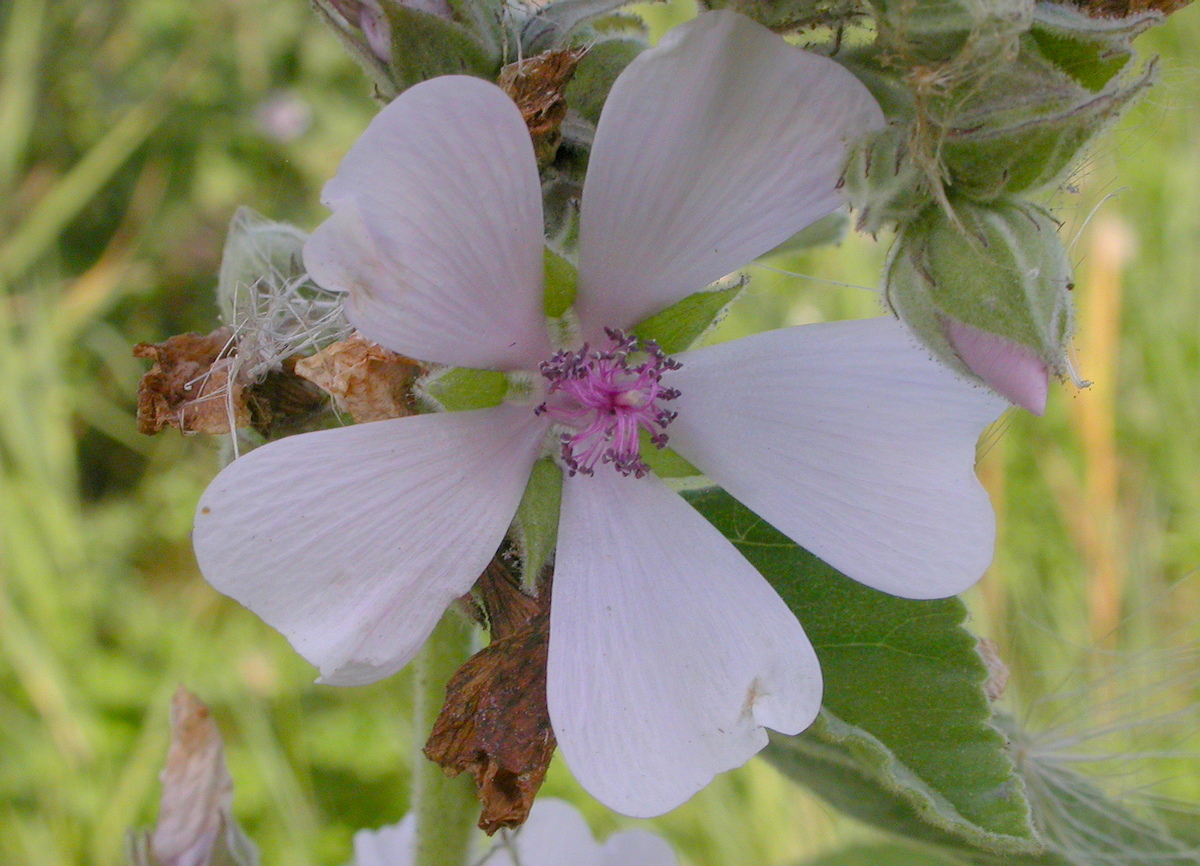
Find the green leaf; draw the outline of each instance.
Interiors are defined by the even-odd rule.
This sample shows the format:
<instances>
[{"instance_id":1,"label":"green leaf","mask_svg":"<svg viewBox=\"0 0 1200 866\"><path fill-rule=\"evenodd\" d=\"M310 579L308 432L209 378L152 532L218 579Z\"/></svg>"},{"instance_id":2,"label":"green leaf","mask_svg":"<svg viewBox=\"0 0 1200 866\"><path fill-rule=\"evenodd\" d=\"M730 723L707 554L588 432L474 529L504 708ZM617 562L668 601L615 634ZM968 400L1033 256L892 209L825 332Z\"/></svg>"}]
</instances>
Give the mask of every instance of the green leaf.
<instances>
[{"instance_id":1,"label":"green leaf","mask_svg":"<svg viewBox=\"0 0 1200 866\"><path fill-rule=\"evenodd\" d=\"M804 861L800 866L955 866L963 861L949 859L930 851L896 843L881 843L872 845L854 845L834 851L814 859Z\"/></svg>"},{"instance_id":2,"label":"green leaf","mask_svg":"<svg viewBox=\"0 0 1200 866\"><path fill-rule=\"evenodd\" d=\"M426 395L435 401L446 411L463 411L500 405L508 391L508 380L505 372L462 368L450 368L421 383L418 387Z\"/></svg>"},{"instance_id":3,"label":"green leaf","mask_svg":"<svg viewBox=\"0 0 1200 866\"><path fill-rule=\"evenodd\" d=\"M993 726L984 687L988 674L976 648L976 639L961 626L967 612L958 598L922 602L892 597L850 580L782 535L724 492L713 489L686 495L693 505L725 535L767 579L800 619L820 659L825 680L824 709L815 725L799 737L775 736L765 755L787 774L801 781L850 814L881 827L932 842L966 841L972 846L996 852L1020 853L1037 851L1022 781L1014 771L1007 739Z\"/></svg>"},{"instance_id":4,"label":"green leaf","mask_svg":"<svg viewBox=\"0 0 1200 866\"><path fill-rule=\"evenodd\" d=\"M536 581L556 544L561 501L562 471L551 458L541 458L535 464L516 514L515 528L523 564L523 585L526 591L536 591Z\"/></svg>"},{"instance_id":5,"label":"green leaf","mask_svg":"<svg viewBox=\"0 0 1200 866\"><path fill-rule=\"evenodd\" d=\"M740 292L745 283L743 279L732 287L694 293L647 319L633 328L634 335L643 340L653 340L667 355L685 351L710 327L717 321Z\"/></svg>"}]
</instances>

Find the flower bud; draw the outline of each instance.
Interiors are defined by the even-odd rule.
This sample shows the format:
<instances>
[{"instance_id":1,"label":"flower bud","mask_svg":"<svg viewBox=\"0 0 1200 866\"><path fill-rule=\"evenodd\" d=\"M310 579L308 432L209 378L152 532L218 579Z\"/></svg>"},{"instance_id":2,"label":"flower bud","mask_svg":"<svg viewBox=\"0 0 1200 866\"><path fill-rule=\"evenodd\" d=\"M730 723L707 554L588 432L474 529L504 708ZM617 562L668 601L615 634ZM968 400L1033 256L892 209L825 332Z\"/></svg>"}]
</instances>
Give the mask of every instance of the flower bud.
<instances>
[{"instance_id":1,"label":"flower bud","mask_svg":"<svg viewBox=\"0 0 1200 866\"><path fill-rule=\"evenodd\" d=\"M857 215L857 230L872 234L892 224L908 222L931 202L928 176L912 157L909 141L911 126L906 123L895 123L858 141L850 152L842 178L848 202Z\"/></svg>"},{"instance_id":2,"label":"flower bud","mask_svg":"<svg viewBox=\"0 0 1200 866\"><path fill-rule=\"evenodd\" d=\"M1151 83L1155 73L1152 62L1138 75L1117 77L1098 93L1090 91L1037 52L1023 51L1019 59L987 78L973 94L970 109L957 114L940 143L939 153L950 184L958 194L982 200L1034 190L1051 184L1068 172L1088 143L1111 124Z\"/></svg>"},{"instance_id":3,"label":"flower bud","mask_svg":"<svg viewBox=\"0 0 1200 866\"><path fill-rule=\"evenodd\" d=\"M885 273L885 302L938 358L954 369L985 384L1013 402L1038 415L1044 411L1050 374L1063 375L1067 367L1065 347L1072 330L1072 268L1049 213L1030 203L1007 198L984 205L951 198L952 214L932 205L904 229L892 249Z\"/></svg>"},{"instance_id":4,"label":"flower bud","mask_svg":"<svg viewBox=\"0 0 1200 866\"><path fill-rule=\"evenodd\" d=\"M738 12L777 32L825 26L845 25L862 16L864 12L858 2L842 0L707 0L706 7L711 9L728 8Z\"/></svg>"},{"instance_id":5,"label":"flower bud","mask_svg":"<svg viewBox=\"0 0 1200 866\"><path fill-rule=\"evenodd\" d=\"M316 8L371 77L381 98L390 99L414 84L439 75L460 73L473 74L492 79L499 70L502 48L506 38L501 17L490 0L384 0L314 0Z\"/></svg>"},{"instance_id":6,"label":"flower bud","mask_svg":"<svg viewBox=\"0 0 1200 866\"><path fill-rule=\"evenodd\" d=\"M1019 36L1028 29L1035 5L1032 0L871 0L880 44L897 65L912 68L953 61L960 66L992 63L1010 52Z\"/></svg>"}]
</instances>

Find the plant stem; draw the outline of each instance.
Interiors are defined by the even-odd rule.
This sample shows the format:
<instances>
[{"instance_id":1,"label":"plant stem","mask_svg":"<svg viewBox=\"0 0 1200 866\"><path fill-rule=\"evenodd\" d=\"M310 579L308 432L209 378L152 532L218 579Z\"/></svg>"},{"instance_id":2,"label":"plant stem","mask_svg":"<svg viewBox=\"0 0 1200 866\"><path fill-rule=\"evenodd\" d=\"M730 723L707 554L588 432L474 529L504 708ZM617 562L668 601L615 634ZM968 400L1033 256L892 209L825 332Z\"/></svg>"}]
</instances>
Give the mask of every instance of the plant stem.
<instances>
[{"instance_id":1,"label":"plant stem","mask_svg":"<svg viewBox=\"0 0 1200 866\"><path fill-rule=\"evenodd\" d=\"M446 683L470 654L472 629L469 623L452 609L443 617L414 663L414 729L418 738L415 744L412 770L413 786L412 811L416 814L417 830L415 866L466 866L470 852L470 841L479 810L471 777L465 774L450 779L440 768L425 757L421 750L444 701Z\"/></svg>"}]
</instances>

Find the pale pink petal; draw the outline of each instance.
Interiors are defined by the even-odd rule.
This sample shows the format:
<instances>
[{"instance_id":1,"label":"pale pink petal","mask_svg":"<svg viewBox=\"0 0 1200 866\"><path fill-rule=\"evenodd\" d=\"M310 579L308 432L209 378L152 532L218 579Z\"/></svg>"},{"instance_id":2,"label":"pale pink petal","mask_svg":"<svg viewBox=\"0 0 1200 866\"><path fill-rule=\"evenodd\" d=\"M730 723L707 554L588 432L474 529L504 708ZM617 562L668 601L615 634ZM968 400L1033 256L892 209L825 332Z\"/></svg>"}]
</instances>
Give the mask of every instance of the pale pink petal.
<instances>
[{"instance_id":1,"label":"pale pink petal","mask_svg":"<svg viewBox=\"0 0 1200 866\"><path fill-rule=\"evenodd\" d=\"M319 668L324 682L345 685L373 682L398 670L412 658L449 604L471 587L497 549L511 521L544 436L545 422L525 407L506 405L476 411L417 416L301 435L276 441L237 459L218 475L200 499L193 538L200 569L213 587L241 602L286 636L299 653Z\"/></svg>"},{"instance_id":2,"label":"pale pink petal","mask_svg":"<svg viewBox=\"0 0 1200 866\"><path fill-rule=\"evenodd\" d=\"M359 23L369 46L378 59L385 63L389 63L392 59L392 37L390 21L380 4L378 0L362 0L359 15Z\"/></svg>"},{"instance_id":3,"label":"pale pink petal","mask_svg":"<svg viewBox=\"0 0 1200 866\"><path fill-rule=\"evenodd\" d=\"M1048 395L1048 373L1046 364L1025 346L999 335L976 328L954 319L946 319L946 333L952 345L968 368L997 392L1012 402L1039 416L1044 413Z\"/></svg>"},{"instance_id":4,"label":"pale pink petal","mask_svg":"<svg viewBox=\"0 0 1200 866\"><path fill-rule=\"evenodd\" d=\"M913 344L906 330L890 317L777 330L680 355L683 366L668 382L683 393L671 407L680 413L669 429L671 446L758 515L848 576L883 591L909 598L936 598L958 593L977 581L992 560L996 524L990 500L973 472L978 435L1004 411L1004 402L941 366Z\"/></svg>"},{"instance_id":5,"label":"pale pink petal","mask_svg":"<svg viewBox=\"0 0 1200 866\"><path fill-rule=\"evenodd\" d=\"M376 830L358 830L353 837L354 859L352 866L411 866L415 858L416 834L416 816L411 812L398 824L384 826Z\"/></svg>"},{"instance_id":6,"label":"pale pink petal","mask_svg":"<svg viewBox=\"0 0 1200 866\"><path fill-rule=\"evenodd\" d=\"M678 866L679 861L671 847L664 839L648 831L637 829L616 833L605 842L597 866Z\"/></svg>"},{"instance_id":7,"label":"pale pink petal","mask_svg":"<svg viewBox=\"0 0 1200 866\"><path fill-rule=\"evenodd\" d=\"M621 477L609 465L600 465L594 477L578 476L565 478L553 592L548 677L550 719L567 765L587 791L612 809L641 818L661 814L681 804L720 772L742 765L768 742L764 726L792 735L806 728L818 711L822 689L818 661L798 621L777 594L722 535L658 478Z\"/></svg>"},{"instance_id":8,"label":"pale pink petal","mask_svg":"<svg viewBox=\"0 0 1200 866\"><path fill-rule=\"evenodd\" d=\"M566 802L553 798L541 798L535 801L527 821L516 831L504 831L493 839L492 854L483 860L479 866L598 866L600 847L596 842L588 825L580 813ZM631 862L626 866L642 866Z\"/></svg>"},{"instance_id":9,"label":"pale pink petal","mask_svg":"<svg viewBox=\"0 0 1200 866\"><path fill-rule=\"evenodd\" d=\"M304 249L305 266L320 286L348 292L347 317L363 334L392 350L422 360L475 368L528 369L549 355L542 296L543 248L540 185L529 133L516 106L497 86L472 77L447 75L410 87L378 114L343 160L336 176L324 187L323 202L335 213L311 235Z\"/></svg>"},{"instance_id":10,"label":"pale pink petal","mask_svg":"<svg viewBox=\"0 0 1200 866\"><path fill-rule=\"evenodd\" d=\"M725 10L706 13L672 30L659 45L636 58L619 77L606 102L595 138L582 199L578 309L591 338L604 326L625 328L737 269L839 206L838 184L846 152L845 143L882 124L882 112L862 84L834 61L801 51L748 18Z\"/></svg>"}]
</instances>

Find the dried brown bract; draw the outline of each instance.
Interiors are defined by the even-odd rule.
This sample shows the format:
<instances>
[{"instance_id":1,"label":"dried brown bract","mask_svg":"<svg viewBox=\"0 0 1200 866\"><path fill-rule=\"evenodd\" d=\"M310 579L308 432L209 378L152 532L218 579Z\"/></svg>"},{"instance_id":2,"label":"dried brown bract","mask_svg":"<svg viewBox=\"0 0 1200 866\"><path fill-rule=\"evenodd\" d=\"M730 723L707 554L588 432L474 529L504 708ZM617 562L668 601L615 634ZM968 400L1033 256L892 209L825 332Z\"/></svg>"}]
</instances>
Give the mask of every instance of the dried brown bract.
<instances>
[{"instance_id":1,"label":"dried brown bract","mask_svg":"<svg viewBox=\"0 0 1200 866\"><path fill-rule=\"evenodd\" d=\"M174 336L159 344L140 343L133 348L134 357L151 359L155 362L139 384L137 417L140 433L153 434L172 426L182 431L216 434L229 432L231 419L234 427L248 426L252 418L244 389L239 383L229 381L230 361L233 346L231 328L222 327L207 335L190 333Z\"/></svg>"},{"instance_id":2,"label":"dried brown bract","mask_svg":"<svg viewBox=\"0 0 1200 866\"><path fill-rule=\"evenodd\" d=\"M134 841L134 863L158 866L253 866L259 861L255 847L232 818L233 782L226 767L223 744L219 731L206 705L181 685L172 699L171 712L172 736L165 767L161 776L163 789L157 826L147 841L144 835Z\"/></svg>"},{"instance_id":3,"label":"dried brown bract","mask_svg":"<svg viewBox=\"0 0 1200 866\"><path fill-rule=\"evenodd\" d=\"M492 835L497 829L518 827L526 820L556 747L546 702L546 669L548 653L550 596L549 580L545 581L536 600L522 593L518 579L496 558L477 583L472 601L482 608L492 633L492 643L465 663L447 685L447 698L424 750L426 755L452 776L466 770L475 778L482 806L479 827Z\"/></svg>"},{"instance_id":4,"label":"dried brown bract","mask_svg":"<svg viewBox=\"0 0 1200 866\"><path fill-rule=\"evenodd\" d=\"M546 52L508 65L501 70L498 83L518 106L531 134L539 166L544 167L553 161L562 139L561 128L567 109L565 90L586 50L582 48L568 48Z\"/></svg>"},{"instance_id":5,"label":"dried brown bract","mask_svg":"<svg viewBox=\"0 0 1200 866\"><path fill-rule=\"evenodd\" d=\"M348 413L358 423L408 416L416 413L412 388L416 379L424 370L418 362L388 350L356 333L349 338L332 344L309 358L302 359L295 364L295 373L332 394L339 409Z\"/></svg>"},{"instance_id":6,"label":"dried brown bract","mask_svg":"<svg viewBox=\"0 0 1200 866\"><path fill-rule=\"evenodd\" d=\"M186 433L225 434L236 428L252 427L268 439L302 429L326 404L325 394L312 383L298 376L295 371L296 357L283 361L279 369L268 372L260 381L249 383L241 381L236 362L236 347L230 327L222 327L207 335L189 334L178 335L158 344L137 344L132 351L135 357L152 359L154 363L139 385L137 413L140 433L155 434L170 426Z\"/></svg>"},{"instance_id":7,"label":"dried brown bract","mask_svg":"<svg viewBox=\"0 0 1200 866\"><path fill-rule=\"evenodd\" d=\"M315 418L328 410L327 394L312 382L298 375L295 368L303 359L300 355L283 360L280 369L267 372L263 378L246 388L247 400L251 414L251 426L265 438L272 439L310 429Z\"/></svg>"}]
</instances>

